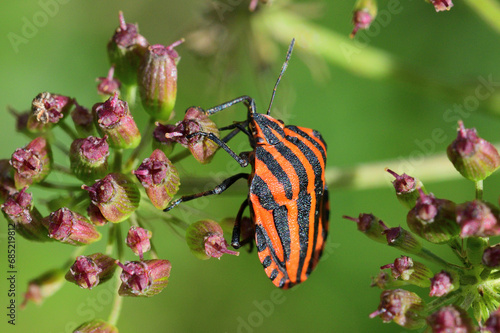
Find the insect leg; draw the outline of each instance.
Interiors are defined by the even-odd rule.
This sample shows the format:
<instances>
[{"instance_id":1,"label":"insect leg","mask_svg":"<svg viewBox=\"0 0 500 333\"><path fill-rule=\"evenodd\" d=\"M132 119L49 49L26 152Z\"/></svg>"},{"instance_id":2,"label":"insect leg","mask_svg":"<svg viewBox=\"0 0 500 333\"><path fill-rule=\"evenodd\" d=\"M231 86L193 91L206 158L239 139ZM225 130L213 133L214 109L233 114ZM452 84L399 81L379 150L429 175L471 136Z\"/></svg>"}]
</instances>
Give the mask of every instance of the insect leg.
<instances>
[{"instance_id":1,"label":"insect leg","mask_svg":"<svg viewBox=\"0 0 500 333\"><path fill-rule=\"evenodd\" d=\"M181 203L202 197L217 194L219 194L223 192L238 180L242 178L248 179L250 176L250 174L243 173L239 173L228 178L214 188L214 189L194 194L190 195L183 196L180 198L174 201L166 208L164 209L165 213Z\"/></svg>"},{"instance_id":2,"label":"insect leg","mask_svg":"<svg viewBox=\"0 0 500 333\"><path fill-rule=\"evenodd\" d=\"M202 132L191 133L187 138L189 139L193 137L198 135L206 137L228 153L229 155L239 163L241 167L246 167L249 163L248 159L243 158L238 155L233 151L231 149L225 142L216 136L212 133Z\"/></svg>"},{"instance_id":3,"label":"insect leg","mask_svg":"<svg viewBox=\"0 0 500 333\"><path fill-rule=\"evenodd\" d=\"M210 115L211 115L227 108L235 104L242 102L247 106L249 112L251 113L255 113L256 111L255 103L254 99L250 97L245 95L219 105L213 107L209 109L205 110L205 114Z\"/></svg>"},{"instance_id":4,"label":"insect leg","mask_svg":"<svg viewBox=\"0 0 500 333\"><path fill-rule=\"evenodd\" d=\"M248 204L248 197L241 205L236 217L234 226L232 234L231 244L233 248L237 249L241 247L243 242L248 242L248 240L244 240L240 243L241 226L241 222L244 210L247 208Z\"/></svg>"}]
</instances>

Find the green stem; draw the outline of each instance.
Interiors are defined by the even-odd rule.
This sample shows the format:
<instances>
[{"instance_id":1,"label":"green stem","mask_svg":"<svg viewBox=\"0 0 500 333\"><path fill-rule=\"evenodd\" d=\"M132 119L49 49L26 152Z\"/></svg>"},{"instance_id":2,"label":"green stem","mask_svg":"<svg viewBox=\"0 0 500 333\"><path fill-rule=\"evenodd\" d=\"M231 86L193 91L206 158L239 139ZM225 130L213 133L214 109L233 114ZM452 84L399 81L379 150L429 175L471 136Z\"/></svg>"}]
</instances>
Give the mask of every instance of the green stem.
<instances>
[{"instance_id":1,"label":"green stem","mask_svg":"<svg viewBox=\"0 0 500 333\"><path fill-rule=\"evenodd\" d=\"M129 105L129 107L134 108L136 103L137 89L138 88L137 84L134 84L130 85L123 85L121 90L122 90L123 101L124 99Z\"/></svg>"},{"instance_id":2,"label":"green stem","mask_svg":"<svg viewBox=\"0 0 500 333\"><path fill-rule=\"evenodd\" d=\"M462 269L447 262L443 259L430 251L424 248L422 248L422 249L418 255L420 257L435 263L447 269L452 270L461 274L462 273Z\"/></svg>"},{"instance_id":3,"label":"green stem","mask_svg":"<svg viewBox=\"0 0 500 333\"><path fill-rule=\"evenodd\" d=\"M483 196L483 180L478 180L480 181L475 182L476 195L476 199L478 200L482 200Z\"/></svg>"},{"instance_id":4,"label":"green stem","mask_svg":"<svg viewBox=\"0 0 500 333\"><path fill-rule=\"evenodd\" d=\"M452 251L457 257L464 265L465 266L469 268L470 264L467 258L467 254L464 252L462 244L460 244L457 238L459 237L456 237L449 241L448 244L452 250Z\"/></svg>"},{"instance_id":5,"label":"green stem","mask_svg":"<svg viewBox=\"0 0 500 333\"><path fill-rule=\"evenodd\" d=\"M78 137L77 133L71 128L63 121L62 120L59 124L60 128L73 140L77 139Z\"/></svg>"},{"instance_id":6,"label":"green stem","mask_svg":"<svg viewBox=\"0 0 500 333\"><path fill-rule=\"evenodd\" d=\"M178 162L191 155L191 152L187 149L184 150L176 154L170 158L169 158L172 163L174 164Z\"/></svg>"},{"instance_id":7,"label":"green stem","mask_svg":"<svg viewBox=\"0 0 500 333\"><path fill-rule=\"evenodd\" d=\"M57 164L53 164L52 166L52 170L55 171L69 175L73 176L73 175L72 171L68 168L64 166Z\"/></svg>"},{"instance_id":8,"label":"green stem","mask_svg":"<svg viewBox=\"0 0 500 333\"><path fill-rule=\"evenodd\" d=\"M137 162L139 154L143 151L145 146L151 141L154 128L154 124L155 122L153 118L150 118L146 126L146 127L142 133L142 139L139 144L134 150L130 156L125 164L124 173L129 173L135 166Z\"/></svg>"},{"instance_id":9,"label":"green stem","mask_svg":"<svg viewBox=\"0 0 500 333\"><path fill-rule=\"evenodd\" d=\"M433 312L445 304L449 302L453 302L456 299L462 294L462 291L459 289L443 296L428 303L426 307L426 312L429 314Z\"/></svg>"},{"instance_id":10,"label":"green stem","mask_svg":"<svg viewBox=\"0 0 500 333\"><path fill-rule=\"evenodd\" d=\"M114 224L109 228L108 233L108 238L105 250L105 254L109 256L112 256L113 250L115 244L116 236L116 232L115 230L116 224Z\"/></svg>"},{"instance_id":11,"label":"green stem","mask_svg":"<svg viewBox=\"0 0 500 333\"><path fill-rule=\"evenodd\" d=\"M495 0L464 0L465 3L473 10L493 29L498 33L500 33L500 4Z\"/></svg>"},{"instance_id":12,"label":"green stem","mask_svg":"<svg viewBox=\"0 0 500 333\"><path fill-rule=\"evenodd\" d=\"M81 189L81 185L73 185L59 184L55 184L45 181L41 181L43 182L38 183L39 186L49 189L63 190L68 191L80 191Z\"/></svg>"},{"instance_id":13,"label":"green stem","mask_svg":"<svg viewBox=\"0 0 500 333\"><path fill-rule=\"evenodd\" d=\"M123 154L123 150L121 149L115 149L114 152L115 153L114 158L113 166L112 170L114 170L114 172L121 172Z\"/></svg>"},{"instance_id":14,"label":"green stem","mask_svg":"<svg viewBox=\"0 0 500 333\"><path fill-rule=\"evenodd\" d=\"M120 275L122 274L115 274L116 287L116 291L114 297L112 308L110 314L108 318L108 322L112 325L116 326L118 321L122 306L123 301L123 297L118 294L118 290L121 284ZM123 262L124 255L123 250L123 241L121 237L121 229L120 224L115 224L113 229L116 233L115 237L117 246L118 254L118 261Z\"/></svg>"}]
</instances>

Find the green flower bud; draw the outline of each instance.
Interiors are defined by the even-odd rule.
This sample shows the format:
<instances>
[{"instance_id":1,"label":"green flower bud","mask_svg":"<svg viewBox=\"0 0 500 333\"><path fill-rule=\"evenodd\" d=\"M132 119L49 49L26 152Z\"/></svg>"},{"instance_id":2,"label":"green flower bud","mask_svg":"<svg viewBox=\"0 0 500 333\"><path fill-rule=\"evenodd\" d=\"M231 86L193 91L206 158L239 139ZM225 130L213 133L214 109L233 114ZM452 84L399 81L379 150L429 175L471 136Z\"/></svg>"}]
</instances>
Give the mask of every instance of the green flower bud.
<instances>
[{"instance_id":1,"label":"green flower bud","mask_svg":"<svg viewBox=\"0 0 500 333\"><path fill-rule=\"evenodd\" d=\"M186 231L186 241L191 251L197 258L205 260L212 257L220 259L220 258L224 253L238 256L239 252L232 251L227 249L228 245L223 236L223 231L220 225L214 221L210 220L203 220L194 223L189 226Z\"/></svg>"},{"instance_id":2,"label":"green flower bud","mask_svg":"<svg viewBox=\"0 0 500 333\"><path fill-rule=\"evenodd\" d=\"M161 150L157 149L152 153L150 157L145 159L139 167L133 173L144 187L149 198L156 208L162 210L166 208L173 197L178 191L180 183L180 179L177 170L174 166Z\"/></svg>"},{"instance_id":3,"label":"green flower bud","mask_svg":"<svg viewBox=\"0 0 500 333\"><path fill-rule=\"evenodd\" d=\"M380 298L381 302L377 310L369 315L371 319L379 315L385 323L393 321L400 326L410 329L418 329L422 327L426 324L423 314L425 310L425 303L417 294L401 289L396 289L392 290L387 290L383 291Z\"/></svg>"},{"instance_id":4,"label":"green flower bud","mask_svg":"<svg viewBox=\"0 0 500 333\"><path fill-rule=\"evenodd\" d=\"M413 254L420 254L422 249L422 245L418 239L411 233L401 227L389 228L381 221L378 221L384 229L383 234L385 235L386 239L388 245L399 249L405 252Z\"/></svg>"},{"instance_id":5,"label":"green flower bud","mask_svg":"<svg viewBox=\"0 0 500 333\"><path fill-rule=\"evenodd\" d=\"M65 279L70 282L77 284L81 288L89 290L98 285L109 280L112 276L116 268L115 259L101 253L96 253L91 255L77 257L74 263L66 274Z\"/></svg>"},{"instance_id":6,"label":"green flower bud","mask_svg":"<svg viewBox=\"0 0 500 333\"><path fill-rule=\"evenodd\" d=\"M138 80L139 90L143 106L150 116L156 120L165 121L169 120L173 109L175 105L177 89L177 64L180 58L174 48L185 41L182 39L168 46L164 46L159 44L149 46L138 70Z\"/></svg>"},{"instance_id":7,"label":"green flower bud","mask_svg":"<svg viewBox=\"0 0 500 333\"><path fill-rule=\"evenodd\" d=\"M497 150L492 144L478 136L475 129L465 129L462 121L458 121L459 126L457 138L448 147L447 151L448 157L458 171L467 179L477 182L486 178L500 166L500 156Z\"/></svg>"},{"instance_id":8,"label":"green flower bud","mask_svg":"<svg viewBox=\"0 0 500 333\"><path fill-rule=\"evenodd\" d=\"M51 170L52 162L52 152L49 144L46 139L42 137L36 138L23 148L16 149L11 158L10 163L15 170L14 173L14 180L17 189L21 189L34 183L38 183L44 180Z\"/></svg>"},{"instance_id":9,"label":"green flower bud","mask_svg":"<svg viewBox=\"0 0 500 333\"><path fill-rule=\"evenodd\" d=\"M396 178L392 183L395 189L397 198L402 205L408 209L412 209L419 197L419 193L418 189L420 188L425 192L423 185L419 180L410 176L406 174L399 175L390 169L386 169L387 173L388 172Z\"/></svg>"},{"instance_id":10,"label":"green flower bud","mask_svg":"<svg viewBox=\"0 0 500 333\"><path fill-rule=\"evenodd\" d=\"M129 149L137 147L141 140L141 135L133 118L129 110L128 103L122 100L118 99L118 95L116 94L103 103L96 103L92 108L99 132L103 135L108 135L108 142L111 147L121 149Z\"/></svg>"},{"instance_id":11,"label":"green flower bud","mask_svg":"<svg viewBox=\"0 0 500 333\"><path fill-rule=\"evenodd\" d=\"M20 306L21 309L24 309L28 302L32 301L36 304L40 304L47 298L51 296L57 292L63 285L65 281L64 276L64 271L60 269L53 269L37 277L29 282L27 291L25 293L23 302Z\"/></svg>"},{"instance_id":12,"label":"green flower bud","mask_svg":"<svg viewBox=\"0 0 500 333\"><path fill-rule=\"evenodd\" d=\"M101 235L89 221L87 218L64 207L51 213L47 220L49 224L48 229L50 237L63 243L74 245L83 245L92 243L98 241L101 237Z\"/></svg>"},{"instance_id":13,"label":"green flower bud","mask_svg":"<svg viewBox=\"0 0 500 333\"><path fill-rule=\"evenodd\" d=\"M1 205L2 211L9 222L15 225L16 230L20 235L29 240L38 241L47 241L51 240L48 235L48 231L47 229L48 225L38 210L32 205L32 195L26 192L27 186L20 191L9 196L5 203Z\"/></svg>"},{"instance_id":14,"label":"green flower bud","mask_svg":"<svg viewBox=\"0 0 500 333\"><path fill-rule=\"evenodd\" d=\"M130 23L126 23L122 12L120 10L119 17L120 25L112 37L107 46L108 55L110 63L115 66L115 74L121 82L128 85L135 84L137 79L137 72L141 59L142 59L149 44L145 38L138 33L138 26Z\"/></svg>"},{"instance_id":15,"label":"green flower bud","mask_svg":"<svg viewBox=\"0 0 500 333\"><path fill-rule=\"evenodd\" d=\"M435 243L444 243L450 241L459 234L460 230L458 224L456 223L455 204L451 201L443 199L436 199L433 194L426 195L419 188L420 196L414 208L410 210L407 216L407 223L411 231L430 242Z\"/></svg>"},{"instance_id":16,"label":"green flower bud","mask_svg":"<svg viewBox=\"0 0 500 333\"><path fill-rule=\"evenodd\" d=\"M123 264L116 262L123 270L120 276L122 283L118 292L120 296L145 297L150 297L159 293L167 286L172 264L167 260L155 259L154 260L136 261L130 261Z\"/></svg>"},{"instance_id":17,"label":"green flower bud","mask_svg":"<svg viewBox=\"0 0 500 333\"><path fill-rule=\"evenodd\" d=\"M129 177L119 173L111 173L102 179L98 181L91 186L82 185L82 189L88 191L91 202L98 207L105 219L111 222L116 223L124 221L139 207L140 195L139 190Z\"/></svg>"},{"instance_id":18,"label":"green flower bud","mask_svg":"<svg viewBox=\"0 0 500 333\"><path fill-rule=\"evenodd\" d=\"M119 333L118 329L114 326L102 320L98 319L87 322L86 322L76 328L73 332L74 333Z\"/></svg>"},{"instance_id":19,"label":"green flower bud","mask_svg":"<svg viewBox=\"0 0 500 333\"><path fill-rule=\"evenodd\" d=\"M108 164L107 159L109 155L109 147L106 141L107 137L106 134L103 139L90 136L84 139L77 139L72 142L69 153L71 169L77 178L85 182L85 183L92 182L103 177L107 174Z\"/></svg>"},{"instance_id":20,"label":"green flower bud","mask_svg":"<svg viewBox=\"0 0 500 333\"><path fill-rule=\"evenodd\" d=\"M386 243L386 238L383 233L384 229L381 224L380 225L381 220L372 214L359 214L359 218L355 218L343 215L343 218L353 221L357 223L358 230L360 231L370 238L380 243Z\"/></svg>"},{"instance_id":21,"label":"green flower bud","mask_svg":"<svg viewBox=\"0 0 500 333\"><path fill-rule=\"evenodd\" d=\"M406 256L402 256L396 259L393 264L388 264L381 267L383 269L390 268L392 273L393 278L408 282L410 284L425 288L430 286L430 280L433 276L432 271L428 267L421 263L413 260L412 258Z\"/></svg>"}]
</instances>

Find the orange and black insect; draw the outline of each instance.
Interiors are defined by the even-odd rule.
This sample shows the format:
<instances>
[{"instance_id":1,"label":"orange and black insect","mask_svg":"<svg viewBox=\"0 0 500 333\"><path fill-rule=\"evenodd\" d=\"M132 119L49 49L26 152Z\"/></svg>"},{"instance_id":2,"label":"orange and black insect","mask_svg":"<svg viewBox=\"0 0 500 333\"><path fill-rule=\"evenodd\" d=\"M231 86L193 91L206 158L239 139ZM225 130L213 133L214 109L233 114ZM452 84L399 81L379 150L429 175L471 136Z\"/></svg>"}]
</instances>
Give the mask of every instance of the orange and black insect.
<instances>
[{"instance_id":1,"label":"orange and black insect","mask_svg":"<svg viewBox=\"0 0 500 333\"><path fill-rule=\"evenodd\" d=\"M253 170L250 174L240 173L228 178L212 190L181 197L164 210L167 211L181 203L204 196L222 193L236 181L243 178L248 180L249 188L248 196L242 204L236 217L231 244L236 249L249 240L240 240L241 222L245 208L249 207L251 219L254 225L256 245L259 257L267 275L277 287L287 289L306 280L317 264L322 253L328 232L329 211L328 190L325 182L326 144L318 131L306 128L288 125L270 116L270 112L278 84L288 64L294 44L293 39L273 92L267 114L257 113L254 100L248 96L243 96L204 111L207 115L211 115L243 101L248 110L247 120L225 127L220 130L234 130L222 140L210 133L201 132L193 134L205 136L217 144L228 153L243 167L251 165ZM248 135L253 150L238 155L229 148L227 141L240 131Z\"/></svg>"}]
</instances>

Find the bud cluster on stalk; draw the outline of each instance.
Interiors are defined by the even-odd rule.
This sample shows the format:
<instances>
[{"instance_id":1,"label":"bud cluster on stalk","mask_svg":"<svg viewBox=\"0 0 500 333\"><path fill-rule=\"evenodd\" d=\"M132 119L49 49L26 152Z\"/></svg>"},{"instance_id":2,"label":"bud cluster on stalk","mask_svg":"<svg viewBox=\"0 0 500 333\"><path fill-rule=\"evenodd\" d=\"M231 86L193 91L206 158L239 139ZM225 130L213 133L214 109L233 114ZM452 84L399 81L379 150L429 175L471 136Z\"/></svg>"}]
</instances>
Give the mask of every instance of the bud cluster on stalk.
<instances>
[{"instance_id":1,"label":"bud cluster on stalk","mask_svg":"<svg viewBox=\"0 0 500 333\"><path fill-rule=\"evenodd\" d=\"M120 11L119 25L107 45L110 68L106 76L98 78L97 91L99 95L93 105L82 105L75 97L49 92L40 92L30 102L30 112L9 111L16 117L16 130L30 139L24 147L16 149L10 157L0 160L0 208L8 223L15 228L17 234L29 240L76 247L75 255L58 269L48 271L30 282L22 307L31 301L38 304L55 293L67 281L83 289L91 290L115 276L120 283L116 290L116 296L150 297L159 293L167 286L171 268L170 261L158 257L153 242L153 223L162 222L183 228L186 232L186 243L193 253L202 259L219 258L224 254L239 255L228 249L220 224L209 220L200 221L189 225L162 211L167 207L177 193L181 184L179 171L170 158L174 149L180 150L177 160L190 155L201 164L210 162L218 147L206 134L219 137L218 128L200 107L189 107L181 120L173 121L177 90L177 67L181 58L175 48L183 43L183 38L169 45L151 44L140 34L136 24L127 23ZM82 324L73 332L119 332L112 323L97 319ZM106 251L85 253L85 246L101 241L102 235L107 235ZM59 191L57 196L47 198L36 191L45 188ZM141 132L136 121L141 118L147 118L147 128ZM126 225L127 235L122 235L122 225ZM128 254L122 251L124 243L128 246ZM136 256L133 260L126 260L125 255ZM52 154L55 149L60 150L60 154Z\"/></svg>"},{"instance_id":2,"label":"bud cluster on stalk","mask_svg":"<svg viewBox=\"0 0 500 333\"><path fill-rule=\"evenodd\" d=\"M361 213L358 218L347 216L343 218L356 222L358 230L379 243L384 243L401 251L402 255L393 262L382 266L377 276L373 277L371 285L383 289L380 305L369 317L379 317L385 322L393 322L409 330L426 328L425 332L476 332L480 329L486 332L499 332L500 294L500 244L494 244L492 237L500 235L500 210L497 205L483 199L483 181L500 167L500 155L493 145L479 136L476 130L465 128L463 122L459 120L457 138L448 146L447 154L454 167L465 178L475 183L476 197L467 202L457 203L427 192L419 180L407 174L402 174L386 169L395 179L393 183L397 199L407 210L406 222L408 229L402 226L390 227L379 218L371 214ZM460 264L450 263L426 248L429 243L448 246ZM426 303L418 293L402 289L410 285L415 286L436 300ZM442 267L439 271L432 271L421 259Z\"/></svg>"}]
</instances>

